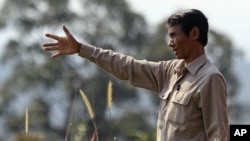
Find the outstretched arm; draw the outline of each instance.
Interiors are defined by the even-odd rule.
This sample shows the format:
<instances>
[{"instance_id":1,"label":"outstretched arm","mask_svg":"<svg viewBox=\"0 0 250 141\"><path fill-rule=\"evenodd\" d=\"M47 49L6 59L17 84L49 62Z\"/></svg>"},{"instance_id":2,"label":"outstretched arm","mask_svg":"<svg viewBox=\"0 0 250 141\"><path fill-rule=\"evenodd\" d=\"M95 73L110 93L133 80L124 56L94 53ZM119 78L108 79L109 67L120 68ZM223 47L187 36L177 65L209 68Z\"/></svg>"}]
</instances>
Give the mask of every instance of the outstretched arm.
<instances>
[{"instance_id":1,"label":"outstretched arm","mask_svg":"<svg viewBox=\"0 0 250 141\"><path fill-rule=\"evenodd\" d=\"M55 53L51 55L51 58L55 58L64 55L68 55L72 54L79 53L81 47L81 43L76 40L71 34L68 30L64 24L62 27L64 31L66 36L59 36L54 34L48 33L45 34L45 36L50 38L56 40L56 42L52 42L44 43L43 45L43 49L46 51L56 51Z\"/></svg>"},{"instance_id":2,"label":"outstretched arm","mask_svg":"<svg viewBox=\"0 0 250 141\"><path fill-rule=\"evenodd\" d=\"M162 87L164 83L166 75L162 72L166 72L167 64L166 62L150 62L146 60L137 60L133 57L118 53L114 52L111 50L105 50L101 48L96 47L86 43L81 43L76 40L70 33L67 28L63 24L63 29L66 35L67 36L60 36L53 34L47 33L46 36L50 38L55 40L57 42L50 42L43 44L44 51L57 51L50 57L55 58L62 55L66 55L78 53L78 55L82 57L91 61L103 69L120 79L129 81L133 86L144 88L155 91L159 91Z\"/></svg>"}]
</instances>

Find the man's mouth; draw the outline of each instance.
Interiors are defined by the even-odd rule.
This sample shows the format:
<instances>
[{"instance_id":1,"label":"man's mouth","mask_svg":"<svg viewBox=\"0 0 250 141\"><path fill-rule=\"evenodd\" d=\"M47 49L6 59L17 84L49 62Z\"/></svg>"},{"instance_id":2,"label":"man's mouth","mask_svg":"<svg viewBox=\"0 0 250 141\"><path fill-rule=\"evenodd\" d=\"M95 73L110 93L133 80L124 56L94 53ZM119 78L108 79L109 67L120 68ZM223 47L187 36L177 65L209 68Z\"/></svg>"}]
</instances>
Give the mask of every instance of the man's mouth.
<instances>
[{"instance_id":1,"label":"man's mouth","mask_svg":"<svg viewBox=\"0 0 250 141\"><path fill-rule=\"evenodd\" d=\"M173 49L173 53L176 55L178 51L177 49Z\"/></svg>"}]
</instances>

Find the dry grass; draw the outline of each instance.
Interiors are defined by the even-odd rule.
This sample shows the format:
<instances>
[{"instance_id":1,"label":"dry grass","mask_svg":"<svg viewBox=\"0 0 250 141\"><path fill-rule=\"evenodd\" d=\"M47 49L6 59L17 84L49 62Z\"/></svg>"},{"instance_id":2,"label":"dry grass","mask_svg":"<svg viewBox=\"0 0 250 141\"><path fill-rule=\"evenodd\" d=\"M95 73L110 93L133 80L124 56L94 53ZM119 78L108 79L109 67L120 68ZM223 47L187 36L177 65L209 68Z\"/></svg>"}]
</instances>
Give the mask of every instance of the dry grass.
<instances>
[{"instance_id":1,"label":"dry grass","mask_svg":"<svg viewBox=\"0 0 250 141\"><path fill-rule=\"evenodd\" d=\"M29 130L29 116L28 109L26 106L25 113L25 132L26 136L28 136Z\"/></svg>"},{"instance_id":2,"label":"dry grass","mask_svg":"<svg viewBox=\"0 0 250 141\"><path fill-rule=\"evenodd\" d=\"M88 112L91 120L95 129L91 138L91 141L99 141L98 137L98 133L97 126L95 122L95 114L91 104L86 94L80 89L79 91L83 101L84 102ZM21 135L17 136L16 141L39 141L42 139L39 137L34 137L29 135L29 111L28 107L26 107L25 112L25 135ZM113 104L113 85L112 81L109 81L107 87L107 107L110 113L110 121L111 119L111 111ZM68 135L70 128L70 127L72 123L69 120L67 132ZM66 136L65 140L67 141L67 134ZM71 114L72 117L73 112L73 110ZM74 109L74 105L72 108ZM71 120L71 116L70 118L70 120ZM111 136L111 133L110 134Z\"/></svg>"},{"instance_id":3,"label":"dry grass","mask_svg":"<svg viewBox=\"0 0 250 141\"><path fill-rule=\"evenodd\" d=\"M110 81L108 82L107 91L107 106L110 111L112 107L113 102L112 104L112 98L113 100L112 96L113 98L112 94L113 96L113 87L112 89L113 85L112 81Z\"/></svg>"},{"instance_id":4,"label":"dry grass","mask_svg":"<svg viewBox=\"0 0 250 141\"><path fill-rule=\"evenodd\" d=\"M90 117L92 121L94 119L95 115L92 107L85 93L80 89L79 91L86 106Z\"/></svg>"},{"instance_id":5,"label":"dry grass","mask_svg":"<svg viewBox=\"0 0 250 141\"><path fill-rule=\"evenodd\" d=\"M85 93L80 89L79 91L86 106L90 117L92 122L95 129L95 130L94 134L95 133L94 137L92 137L91 141L96 139L98 141L99 141L98 136L97 126L94 120L95 115L92 107Z\"/></svg>"}]
</instances>

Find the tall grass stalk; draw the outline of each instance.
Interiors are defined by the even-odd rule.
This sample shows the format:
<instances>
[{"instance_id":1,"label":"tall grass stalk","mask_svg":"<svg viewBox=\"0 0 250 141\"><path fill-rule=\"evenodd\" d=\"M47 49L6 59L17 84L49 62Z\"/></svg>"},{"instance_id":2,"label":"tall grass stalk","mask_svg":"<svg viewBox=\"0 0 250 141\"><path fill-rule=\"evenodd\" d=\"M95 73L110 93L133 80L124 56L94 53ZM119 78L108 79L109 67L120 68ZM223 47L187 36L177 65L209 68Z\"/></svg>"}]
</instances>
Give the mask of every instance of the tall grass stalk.
<instances>
[{"instance_id":1,"label":"tall grass stalk","mask_svg":"<svg viewBox=\"0 0 250 141\"><path fill-rule=\"evenodd\" d=\"M77 93L75 93L73 104L71 105L71 109L68 121L67 125L67 129L65 139L65 141L69 140L68 139L68 138L72 124L72 119L74 111L75 104Z\"/></svg>"},{"instance_id":2,"label":"tall grass stalk","mask_svg":"<svg viewBox=\"0 0 250 141\"><path fill-rule=\"evenodd\" d=\"M107 93L107 105L109 110L111 110L113 102L112 99L113 91L113 87L112 89L113 85L112 81L110 81L108 82Z\"/></svg>"},{"instance_id":3,"label":"tall grass stalk","mask_svg":"<svg viewBox=\"0 0 250 141\"><path fill-rule=\"evenodd\" d=\"M96 135L97 141L99 141L98 136L97 128L96 124L94 120L95 115L92 107L85 93L80 89L79 91L84 102L86 106L90 117L94 127L96 131Z\"/></svg>"},{"instance_id":4,"label":"tall grass stalk","mask_svg":"<svg viewBox=\"0 0 250 141\"><path fill-rule=\"evenodd\" d=\"M113 85L112 81L110 81L108 82L107 91L107 105L109 112L109 131L110 129L109 133L110 131L109 135L110 133L110 139L111 137L111 123L110 125L111 119L111 111L113 103L112 99L113 101Z\"/></svg>"},{"instance_id":5,"label":"tall grass stalk","mask_svg":"<svg viewBox=\"0 0 250 141\"><path fill-rule=\"evenodd\" d=\"M25 113L25 132L26 136L28 136L29 130L29 116L28 109L26 106Z\"/></svg>"}]
</instances>

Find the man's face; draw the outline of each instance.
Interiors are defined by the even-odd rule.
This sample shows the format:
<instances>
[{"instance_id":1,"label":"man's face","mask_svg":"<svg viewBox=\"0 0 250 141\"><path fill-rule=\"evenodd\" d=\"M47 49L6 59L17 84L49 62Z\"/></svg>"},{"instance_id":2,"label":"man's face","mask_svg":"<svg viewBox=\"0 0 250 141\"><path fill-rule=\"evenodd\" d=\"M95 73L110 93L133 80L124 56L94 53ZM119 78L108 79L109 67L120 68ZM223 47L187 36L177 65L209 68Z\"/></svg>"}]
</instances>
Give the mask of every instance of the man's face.
<instances>
[{"instance_id":1,"label":"man's face","mask_svg":"<svg viewBox=\"0 0 250 141\"><path fill-rule=\"evenodd\" d=\"M168 34L169 38L168 42L168 46L172 48L173 50L174 55L179 59L188 59L190 57L192 49L191 50L192 46L191 41L192 41L183 31L179 25L175 26L168 26Z\"/></svg>"}]
</instances>

